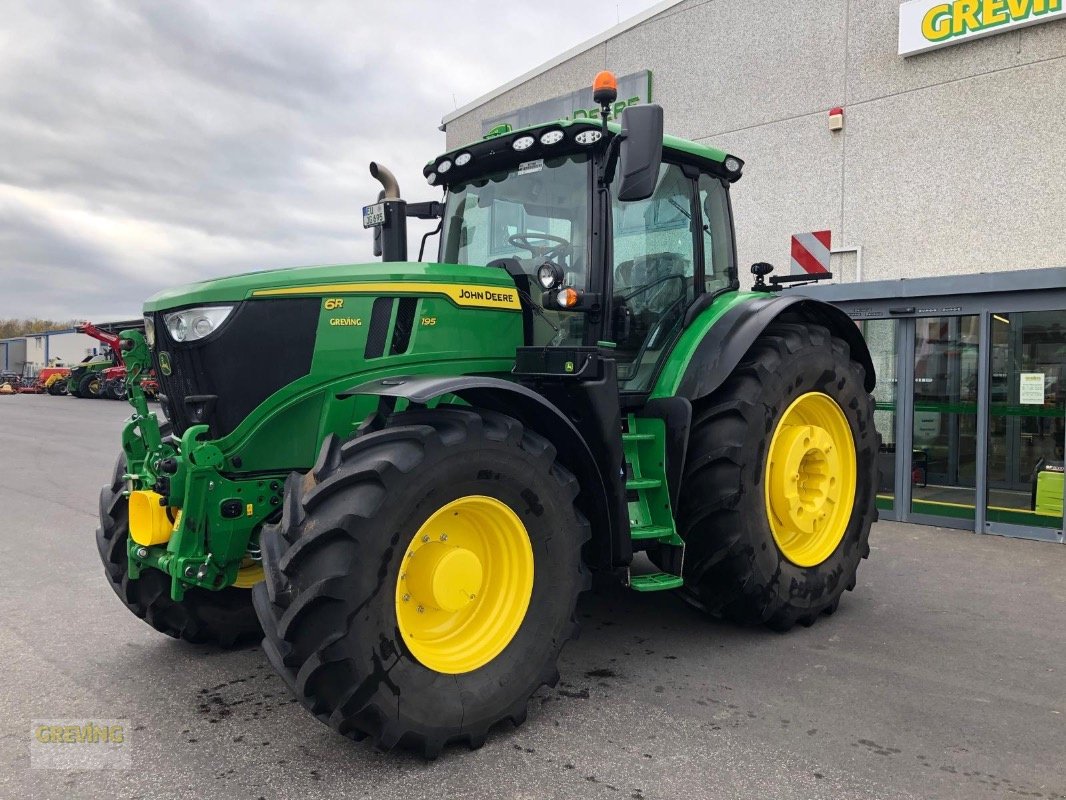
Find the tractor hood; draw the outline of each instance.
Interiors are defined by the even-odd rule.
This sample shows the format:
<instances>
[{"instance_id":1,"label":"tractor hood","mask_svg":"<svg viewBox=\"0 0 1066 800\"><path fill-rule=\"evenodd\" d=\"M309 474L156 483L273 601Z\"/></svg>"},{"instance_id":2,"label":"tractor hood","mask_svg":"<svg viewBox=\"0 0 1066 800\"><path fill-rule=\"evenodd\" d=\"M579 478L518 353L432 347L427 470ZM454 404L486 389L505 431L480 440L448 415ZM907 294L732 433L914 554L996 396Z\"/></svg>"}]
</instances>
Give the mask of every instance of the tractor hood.
<instances>
[{"instance_id":1,"label":"tractor hood","mask_svg":"<svg viewBox=\"0 0 1066 800\"><path fill-rule=\"evenodd\" d=\"M367 289L376 292L405 292L405 282L413 293L421 290L416 284L434 283L455 285L454 290L459 293L463 284L496 287L514 292L514 282L504 270L480 266L411 262L373 262L361 264L299 267L255 272L183 285L156 293L144 303L144 312L149 313L205 304L240 302L247 299L308 294L341 294L358 290L353 284L375 284Z\"/></svg>"}]
</instances>

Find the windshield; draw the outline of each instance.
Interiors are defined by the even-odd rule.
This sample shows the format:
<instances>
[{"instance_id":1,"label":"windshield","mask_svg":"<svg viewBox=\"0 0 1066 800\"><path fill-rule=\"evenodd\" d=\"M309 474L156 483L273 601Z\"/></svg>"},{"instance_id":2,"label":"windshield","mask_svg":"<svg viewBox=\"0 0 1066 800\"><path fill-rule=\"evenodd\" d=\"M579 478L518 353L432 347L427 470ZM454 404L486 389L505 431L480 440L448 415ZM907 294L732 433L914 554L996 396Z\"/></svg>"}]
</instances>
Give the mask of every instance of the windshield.
<instances>
[{"instance_id":1,"label":"windshield","mask_svg":"<svg viewBox=\"0 0 1066 800\"><path fill-rule=\"evenodd\" d=\"M521 163L506 171L484 175L468 183L450 186L444 216L441 261L445 263L498 266L508 270L536 305L541 308L541 291L535 280L537 268L549 260L560 267L565 277L562 285L582 289L587 288L589 205L589 155L582 153L551 159L539 159ZM534 320L534 344L580 344L584 335L584 314L539 308Z\"/></svg>"}]
</instances>

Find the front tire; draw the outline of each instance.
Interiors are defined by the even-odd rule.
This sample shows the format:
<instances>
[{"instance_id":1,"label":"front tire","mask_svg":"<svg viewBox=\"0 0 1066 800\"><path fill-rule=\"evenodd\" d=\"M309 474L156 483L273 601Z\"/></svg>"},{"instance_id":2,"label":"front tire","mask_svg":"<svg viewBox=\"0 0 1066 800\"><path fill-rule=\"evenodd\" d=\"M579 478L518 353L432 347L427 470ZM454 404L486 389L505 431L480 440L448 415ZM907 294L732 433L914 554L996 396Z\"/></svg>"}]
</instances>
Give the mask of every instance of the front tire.
<instances>
[{"instance_id":1,"label":"front tire","mask_svg":"<svg viewBox=\"0 0 1066 800\"><path fill-rule=\"evenodd\" d=\"M866 392L863 366L851 358L847 344L820 326L777 322L761 335L729 379L695 412L678 513L679 532L686 542L686 596L693 604L718 617L745 624L764 623L777 630L812 624L821 613L833 614L844 591L854 589L859 561L869 555L869 530L875 518L876 462L879 440L874 425L872 397Z\"/></svg>"},{"instance_id":2,"label":"front tire","mask_svg":"<svg viewBox=\"0 0 1066 800\"><path fill-rule=\"evenodd\" d=\"M96 399L100 397L102 389L103 383L98 373L89 373L80 378L77 396L81 398L89 398Z\"/></svg>"},{"instance_id":3,"label":"front tire","mask_svg":"<svg viewBox=\"0 0 1066 800\"><path fill-rule=\"evenodd\" d=\"M251 591L233 586L216 592L194 587L187 590L182 601L176 602L170 598L171 577L156 569L144 569L137 580L129 579L127 543L129 535L128 500L122 493L127 488L121 476L126 472L125 456L120 455L116 464L111 483L101 489L99 514L100 524L96 532L96 542L109 584L125 607L161 633L192 643L209 643L229 648L243 645L260 638L261 630L251 600Z\"/></svg>"},{"instance_id":4,"label":"front tire","mask_svg":"<svg viewBox=\"0 0 1066 800\"><path fill-rule=\"evenodd\" d=\"M554 447L509 416L485 411L444 408L400 414L383 430L340 443L336 437L327 438L313 472L288 478L282 522L264 529L261 539L266 580L252 592L266 636L263 645L270 661L303 704L322 721L354 740L369 736L382 751L400 745L434 758L448 742L462 741L479 748L496 722L524 722L529 697L542 685L555 685L559 651L576 630L574 611L578 595L589 584L580 549L589 536L588 524L573 505L579 485L556 461ZM489 544L508 541L494 554Z\"/></svg>"}]
</instances>

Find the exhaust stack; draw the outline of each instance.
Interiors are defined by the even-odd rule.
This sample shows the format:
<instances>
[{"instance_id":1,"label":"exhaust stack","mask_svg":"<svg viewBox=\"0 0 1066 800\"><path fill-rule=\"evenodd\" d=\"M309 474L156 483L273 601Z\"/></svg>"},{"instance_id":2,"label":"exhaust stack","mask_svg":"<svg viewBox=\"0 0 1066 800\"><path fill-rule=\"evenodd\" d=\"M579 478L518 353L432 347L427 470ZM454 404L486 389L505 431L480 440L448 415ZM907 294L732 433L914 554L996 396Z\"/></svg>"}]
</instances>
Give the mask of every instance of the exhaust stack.
<instances>
[{"instance_id":1,"label":"exhaust stack","mask_svg":"<svg viewBox=\"0 0 1066 800\"><path fill-rule=\"evenodd\" d=\"M375 224L374 241L374 254L386 262L407 261L406 202L401 198L397 179L389 169L375 162L370 162L369 169L371 176L381 184L383 188L377 205L382 207L384 214L384 220ZM364 208L364 227L368 226L366 210Z\"/></svg>"}]
</instances>

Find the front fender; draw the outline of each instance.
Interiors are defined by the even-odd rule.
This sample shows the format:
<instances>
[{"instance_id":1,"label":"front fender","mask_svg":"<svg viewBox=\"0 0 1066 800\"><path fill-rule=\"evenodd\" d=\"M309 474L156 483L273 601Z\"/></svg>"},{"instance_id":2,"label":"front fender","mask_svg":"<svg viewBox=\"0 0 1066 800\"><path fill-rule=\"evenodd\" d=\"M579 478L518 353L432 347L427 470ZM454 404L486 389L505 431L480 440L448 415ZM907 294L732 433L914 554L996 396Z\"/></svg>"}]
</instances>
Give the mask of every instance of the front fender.
<instances>
[{"instance_id":1,"label":"front fender","mask_svg":"<svg viewBox=\"0 0 1066 800\"><path fill-rule=\"evenodd\" d=\"M620 527L621 520L613 522L607 482L587 441L571 420L560 409L541 394L519 383L492 377L473 375L454 376L402 377L385 378L358 385L341 393L337 397L367 395L406 400L411 404L423 406L446 395L453 395L474 406L512 416L528 428L552 442L561 463L575 475L581 487L577 502L590 523L595 551L592 557L595 566L610 568L620 562L627 563L631 552L620 552L613 530L629 531L627 527Z\"/></svg>"}]
</instances>

